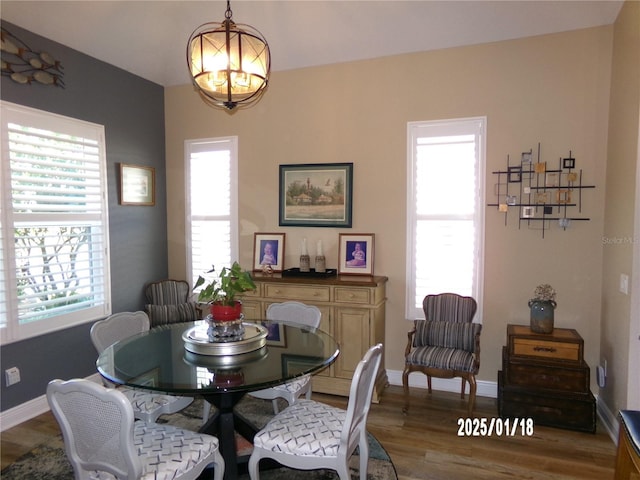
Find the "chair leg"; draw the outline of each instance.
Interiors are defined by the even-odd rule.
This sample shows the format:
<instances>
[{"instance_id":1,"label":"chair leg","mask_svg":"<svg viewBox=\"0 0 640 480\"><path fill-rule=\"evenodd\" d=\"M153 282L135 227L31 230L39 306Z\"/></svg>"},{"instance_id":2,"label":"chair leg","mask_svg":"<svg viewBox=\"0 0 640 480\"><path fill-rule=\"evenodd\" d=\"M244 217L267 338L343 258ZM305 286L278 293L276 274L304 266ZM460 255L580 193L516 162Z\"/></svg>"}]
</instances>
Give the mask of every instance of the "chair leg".
<instances>
[{"instance_id":1,"label":"chair leg","mask_svg":"<svg viewBox=\"0 0 640 480\"><path fill-rule=\"evenodd\" d=\"M427 377L428 393L431 394L432 392L432 385L431 376L429 375L427 375Z\"/></svg>"},{"instance_id":2,"label":"chair leg","mask_svg":"<svg viewBox=\"0 0 640 480\"><path fill-rule=\"evenodd\" d=\"M409 410L410 397L409 392L409 384L408 380L409 376L409 371L405 369L403 372L402 378L404 397L404 406L402 410L403 414L407 414Z\"/></svg>"},{"instance_id":3,"label":"chair leg","mask_svg":"<svg viewBox=\"0 0 640 480\"><path fill-rule=\"evenodd\" d=\"M462 385L461 388L461 399L464 399L465 393L466 384L466 380L467 379L463 378L461 380Z\"/></svg>"},{"instance_id":4,"label":"chair leg","mask_svg":"<svg viewBox=\"0 0 640 480\"><path fill-rule=\"evenodd\" d=\"M211 404L205 400L203 403L203 412L202 425L205 425L209 419Z\"/></svg>"},{"instance_id":5,"label":"chair leg","mask_svg":"<svg viewBox=\"0 0 640 480\"><path fill-rule=\"evenodd\" d=\"M225 463L223 458L219 450L218 450L214 459L215 466L214 469L214 480L223 480L224 476L225 468Z\"/></svg>"},{"instance_id":6,"label":"chair leg","mask_svg":"<svg viewBox=\"0 0 640 480\"><path fill-rule=\"evenodd\" d=\"M470 387L468 407L468 416L473 418L473 413L475 405L476 394L477 386L476 382L475 375L470 375L468 379Z\"/></svg>"},{"instance_id":7,"label":"chair leg","mask_svg":"<svg viewBox=\"0 0 640 480\"><path fill-rule=\"evenodd\" d=\"M368 442L366 437L366 433L362 433L359 445L360 467L360 480L367 480L369 452Z\"/></svg>"},{"instance_id":8,"label":"chair leg","mask_svg":"<svg viewBox=\"0 0 640 480\"><path fill-rule=\"evenodd\" d=\"M248 464L248 470L249 476L251 480L259 480L260 476L259 475L259 464L261 457L254 449L254 453L250 456Z\"/></svg>"}]
</instances>

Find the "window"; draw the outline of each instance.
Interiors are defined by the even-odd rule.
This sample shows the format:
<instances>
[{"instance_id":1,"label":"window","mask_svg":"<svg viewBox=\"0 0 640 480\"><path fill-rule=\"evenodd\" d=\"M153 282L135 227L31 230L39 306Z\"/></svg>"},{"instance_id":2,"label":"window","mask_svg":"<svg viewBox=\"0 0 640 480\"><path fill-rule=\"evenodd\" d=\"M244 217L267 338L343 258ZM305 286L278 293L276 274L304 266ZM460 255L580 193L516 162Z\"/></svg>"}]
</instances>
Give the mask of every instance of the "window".
<instances>
[{"instance_id":1,"label":"window","mask_svg":"<svg viewBox=\"0 0 640 480\"><path fill-rule=\"evenodd\" d=\"M478 318L481 318L483 264L484 208L485 128L486 118L471 118L467 119L424 122L412 122L408 124L407 281L406 319L424 318L421 301L428 294L451 292L474 297L478 303Z\"/></svg>"},{"instance_id":2,"label":"window","mask_svg":"<svg viewBox=\"0 0 640 480\"><path fill-rule=\"evenodd\" d=\"M193 286L198 277L215 266L216 274L225 266L229 267L237 257L238 250L237 217L237 137L229 137L201 140L191 140L185 142L187 197L187 273Z\"/></svg>"},{"instance_id":3,"label":"window","mask_svg":"<svg viewBox=\"0 0 640 480\"><path fill-rule=\"evenodd\" d=\"M110 291L106 164L103 126L89 123L8 103L2 101L0 105L2 132L2 165L0 175L1 200L0 205L0 262L0 329L2 343L8 343L94 320L110 314Z\"/></svg>"}]
</instances>

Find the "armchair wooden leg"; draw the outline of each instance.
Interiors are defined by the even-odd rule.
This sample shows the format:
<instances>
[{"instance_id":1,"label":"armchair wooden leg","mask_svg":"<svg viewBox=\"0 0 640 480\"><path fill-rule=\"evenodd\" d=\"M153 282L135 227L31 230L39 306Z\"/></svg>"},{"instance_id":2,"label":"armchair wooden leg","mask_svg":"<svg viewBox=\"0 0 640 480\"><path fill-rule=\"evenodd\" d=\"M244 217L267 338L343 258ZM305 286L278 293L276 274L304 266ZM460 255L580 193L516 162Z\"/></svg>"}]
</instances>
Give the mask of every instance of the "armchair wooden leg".
<instances>
[{"instance_id":1,"label":"armchair wooden leg","mask_svg":"<svg viewBox=\"0 0 640 480\"><path fill-rule=\"evenodd\" d=\"M466 380L467 379L463 378L461 380L462 385L461 386L461 399L464 399L465 393L466 384Z\"/></svg>"},{"instance_id":2,"label":"armchair wooden leg","mask_svg":"<svg viewBox=\"0 0 640 480\"><path fill-rule=\"evenodd\" d=\"M409 393L409 384L408 380L410 372L406 369L403 372L402 378L405 404L402 410L403 414L407 414L409 409L410 396Z\"/></svg>"},{"instance_id":3,"label":"armchair wooden leg","mask_svg":"<svg viewBox=\"0 0 640 480\"><path fill-rule=\"evenodd\" d=\"M427 375L427 377L428 393L431 394L432 392L432 380L430 375Z\"/></svg>"},{"instance_id":4,"label":"armchair wooden leg","mask_svg":"<svg viewBox=\"0 0 640 480\"><path fill-rule=\"evenodd\" d=\"M470 375L468 379L470 387L468 406L468 416L473 418L473 413L475 405L476 393L477 387L476 380L474 375Z\"/></svg>"}]
</instances>

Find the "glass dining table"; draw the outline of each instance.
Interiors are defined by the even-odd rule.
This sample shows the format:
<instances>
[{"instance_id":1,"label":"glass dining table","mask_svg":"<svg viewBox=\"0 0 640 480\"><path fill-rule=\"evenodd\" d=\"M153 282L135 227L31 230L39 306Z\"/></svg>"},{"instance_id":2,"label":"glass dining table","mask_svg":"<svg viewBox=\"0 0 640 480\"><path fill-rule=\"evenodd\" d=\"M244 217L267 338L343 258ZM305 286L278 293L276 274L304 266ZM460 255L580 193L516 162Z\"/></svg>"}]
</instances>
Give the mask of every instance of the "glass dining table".
<instances>
[{"instance_id":1,"label":"glass dining table","mask_svg":"<svg viewBox=\"0 0 640 480\"><path fill-rule=\"evenodd\" d=\"M243 321L247 335L233 341L221 342L216 338L207 338L208 323L203 321L179 323L157 327L113 344L102 352L97 361L97 368L100 374L112 383L153 391L202 397L217 409L200 431L217 436L225 463L225 479L235 479L238 475L238 466L248 461L247 457L238 457L235 444L235 431L251 441L256 429L234 413L234 407L247 392L268 388L306 374L318 373L335 361L340 352L338 343L324 331L284 322L270 321Z\"/></svg>"}]
</instances>

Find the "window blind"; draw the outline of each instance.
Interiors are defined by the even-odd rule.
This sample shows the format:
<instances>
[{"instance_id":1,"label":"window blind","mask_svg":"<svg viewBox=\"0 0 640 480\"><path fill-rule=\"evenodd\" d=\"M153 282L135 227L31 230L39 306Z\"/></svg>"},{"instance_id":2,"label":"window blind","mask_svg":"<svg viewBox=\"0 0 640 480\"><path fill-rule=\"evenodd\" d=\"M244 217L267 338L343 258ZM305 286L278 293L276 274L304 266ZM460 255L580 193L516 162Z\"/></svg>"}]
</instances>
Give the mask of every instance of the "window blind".
<instances>
[{"instance_id":1,"label":"window blind","mask_svg":"<svg viewBox=\"0 0 640 480\"><path fill-rule=\"evenodd\" d=\"M4 287L1 309L9 313L9 304L17 322L8 338L22 338L101 317L109 313L108 226L106 195L104 137L103 127L35 110L3 105L3 155L8 154L6 178L2 183L8 194L3 196L2 234L7 255L3 263L2 285L15 285L13 291Z\"/></svg>"},{"instance_id":2,"label":"window blind","mask_svg":"<svg viewBox=\"0 0 640 480\"><path fill-rule=\"evenodd\" d=\"M483 218L482 188L484 175L484 119L462 119L437 122L411 122L408 127L408 151L407 248L407 290L406 311L407 319L423 318L422 301L427 294L450 292L473 296L480 304L481 296Z\"/></svg>"},{"instance_id":3,"label":"window blind","mask_svg":"<svg viewBox=\"0 0 640 480\"><path fill-rule=\"evenodd\" d=\"M224 266L229 267L237 257L237 175L236 171L237 157L237 142L235 138L221 138L217 139L186 141L188 199L188 216L187 236L189 273L193 285L198 276L206 274L214 265L217 275Z\"/></svg>"}]
</instances>

